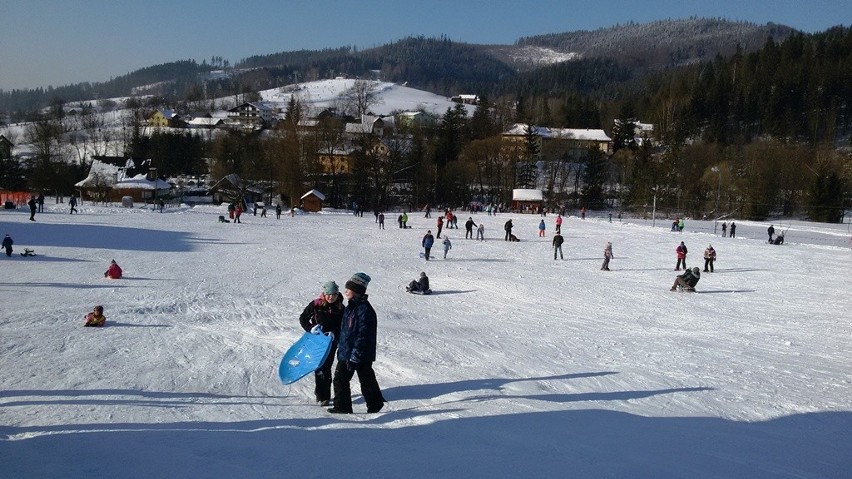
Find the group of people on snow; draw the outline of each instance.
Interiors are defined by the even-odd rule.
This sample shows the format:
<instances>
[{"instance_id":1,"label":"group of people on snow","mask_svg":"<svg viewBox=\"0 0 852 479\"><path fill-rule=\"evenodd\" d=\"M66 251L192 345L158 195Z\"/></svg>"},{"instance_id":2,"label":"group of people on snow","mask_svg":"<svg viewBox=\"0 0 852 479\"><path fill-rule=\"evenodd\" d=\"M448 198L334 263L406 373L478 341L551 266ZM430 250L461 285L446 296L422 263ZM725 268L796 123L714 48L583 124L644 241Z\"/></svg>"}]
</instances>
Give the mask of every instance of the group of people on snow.
<instances>
[{"instance_id":1,"label":"group of people on snow","mask_svg":"<svg viewBox=\"0 0 852 479\"><path fill-rule=\"evenodd\" d=\"M317 325L325 332L333 334L332 345L326 360L315 372L315 401L322 406L330 406L327 411L333 414L353 414L350 382L357 372L362 394L366 403L368 413L377 413L383 408L385 401L373 369L376 358L377 340L377 314L369 302L366 289L371 279L369 275L359 272L346 281L342 295L335 281L324 282L320 296L310 302L299 317L300 324L305 331L310 331ZM337 363L332 376L332 366L336 357ZM344 297L348 304L342 305Z\"/></svg>"}]
</instances>

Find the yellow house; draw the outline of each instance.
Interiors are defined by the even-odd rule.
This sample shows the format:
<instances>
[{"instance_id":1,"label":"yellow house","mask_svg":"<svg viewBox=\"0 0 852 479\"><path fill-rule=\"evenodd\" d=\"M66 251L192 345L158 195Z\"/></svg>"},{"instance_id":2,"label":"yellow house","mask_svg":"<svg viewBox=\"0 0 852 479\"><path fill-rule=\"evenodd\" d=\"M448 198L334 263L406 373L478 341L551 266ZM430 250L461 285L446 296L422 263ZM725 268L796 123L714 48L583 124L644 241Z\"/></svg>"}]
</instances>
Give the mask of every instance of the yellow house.
<instances>
[{"instance_id":1,"label":"yellow house","mask_svg":"<svg viewBox=\"0 0 852 479\"><path fill-rule=\"evenodd\" d=\"M148 125L152 127L169 127L176 126L175 122L181 118L177 113L172 110L155 110L148 118Z\"/></svg>"}]
</instances>

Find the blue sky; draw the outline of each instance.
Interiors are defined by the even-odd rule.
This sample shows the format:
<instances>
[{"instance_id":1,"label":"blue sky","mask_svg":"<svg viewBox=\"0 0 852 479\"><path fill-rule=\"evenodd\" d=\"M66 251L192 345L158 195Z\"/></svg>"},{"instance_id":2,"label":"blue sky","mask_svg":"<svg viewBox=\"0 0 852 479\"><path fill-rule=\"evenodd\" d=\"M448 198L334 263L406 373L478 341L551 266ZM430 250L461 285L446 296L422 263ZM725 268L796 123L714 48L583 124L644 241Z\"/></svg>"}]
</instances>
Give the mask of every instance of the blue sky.
<instances>
[{"instance_id":1,"label":"blue sky","mask_svg":"<svg viewBox=\"0 0 852 479\"><path fill-rule=\"evenodd\" d=\"M511 44L521 36L601 28L632 21L642 23L667 18L716 17L760 23L775 22L809 32L821 31L836 25L852 26L852 0L713 0L579 1L537 0L515 1L491 0L421 0L353 1L331 0L296 1L278 0L43 0L0 0L0 89L47 87L86 81L99 82L147 66L182 59L200 60L220 56L234 63L248 56L292 50L348 46L369 48L412 35L441 36L460 42Z\"/></svg>"}]
</instances>

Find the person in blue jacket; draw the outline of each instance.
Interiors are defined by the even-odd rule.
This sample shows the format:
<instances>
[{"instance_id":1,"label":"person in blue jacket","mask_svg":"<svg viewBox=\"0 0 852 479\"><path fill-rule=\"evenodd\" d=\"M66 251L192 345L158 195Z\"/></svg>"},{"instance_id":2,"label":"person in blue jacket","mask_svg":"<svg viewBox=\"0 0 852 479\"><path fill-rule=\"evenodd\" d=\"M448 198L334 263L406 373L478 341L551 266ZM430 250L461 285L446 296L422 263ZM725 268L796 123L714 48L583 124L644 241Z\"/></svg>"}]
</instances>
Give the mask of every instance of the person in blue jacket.
<instances>
[{"instance_id":1,"label":"person in blue jacket","mask_svg":"<svg viewBox=\"0 0 852 479\"><path fill-rule=\"evenodd\" d=\"M337 355L338 361L334 373L333 384L334 394L333 405L327 412L334 414L349 414L353 413L350 382L357 371L362 394L365 400L368 413L376 413L382 409L385 401L375 375L372 365L376 358L377 334L377 319L375 311L369 302L366 288L371 279L367 274L360 272L354 275L345 284L343 296L349 301L343 313Z\"/></svg>"},{"instance_id":2,"label":"person in blue jacket","mask_svg":"<svg viewBox=\"0 0 852 479\"><path fill-rule=\"evenodd\" d=\"M431 230L428 230L426 236L425 234L423 238L421 244L424 249L424 254L427 261L430 259L430 252L432 247L434 243L434 237L431 232Z\"/></svg>"}]
</instances>

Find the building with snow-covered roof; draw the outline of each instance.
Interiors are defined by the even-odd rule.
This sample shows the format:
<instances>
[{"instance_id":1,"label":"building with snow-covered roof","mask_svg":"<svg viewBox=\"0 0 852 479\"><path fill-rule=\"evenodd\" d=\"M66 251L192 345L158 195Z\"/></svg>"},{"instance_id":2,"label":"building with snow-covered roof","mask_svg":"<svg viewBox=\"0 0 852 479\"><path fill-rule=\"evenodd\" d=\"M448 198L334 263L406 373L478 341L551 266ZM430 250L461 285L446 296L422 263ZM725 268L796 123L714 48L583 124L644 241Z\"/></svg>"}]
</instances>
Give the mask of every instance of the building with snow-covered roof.
<instances>
[{"instance_id":1,"label":"building with snow-covered roof","mask_svg":"<svg viewBox=\"0 0 852 479\"><path fill-rule=\"evenodd\" d=\"M322 203L325 199L325 195L316 189L312 189L300 197L301 210L312 212L317 212L322 210Z\"/></svg>"},{"instance_id":2,"label":"building with snow-covered roof","mask_svg":"<svg viewBox=\"0 0 852 479\"><path fill-rule=\"evenodd\" d=\"M273 120L273 109L262 103L246 102L228 110L228 117L232 123L245 127L252 128L262 128L271 124Z\"/></svg>"},{"instance_id":3,"label":"building with snow-covered roof","mask_svg":"<svg viewBox=\"0 0 852 479\"><path fill-rule=\"evenodd\" d=\"M183 126L182 118L178 113L173 110L167 109L162 109L160 110L155 110L148 118L148 125L152 127L178 127Z\"/></svg>"},{"instance_id":4,"label":"building with snow-covered roof","mask_svg":"<svg viewBox=\"0 0 852 479\"><path fill-rule=\"evenodd\" d=\"M352 135L363 135L372 134L381 137L392 134L395 128L395 122L394 117L390 116L361 115L361 122L347 123L345 126L346 133Z\"/></svg>"}]
</instances>

